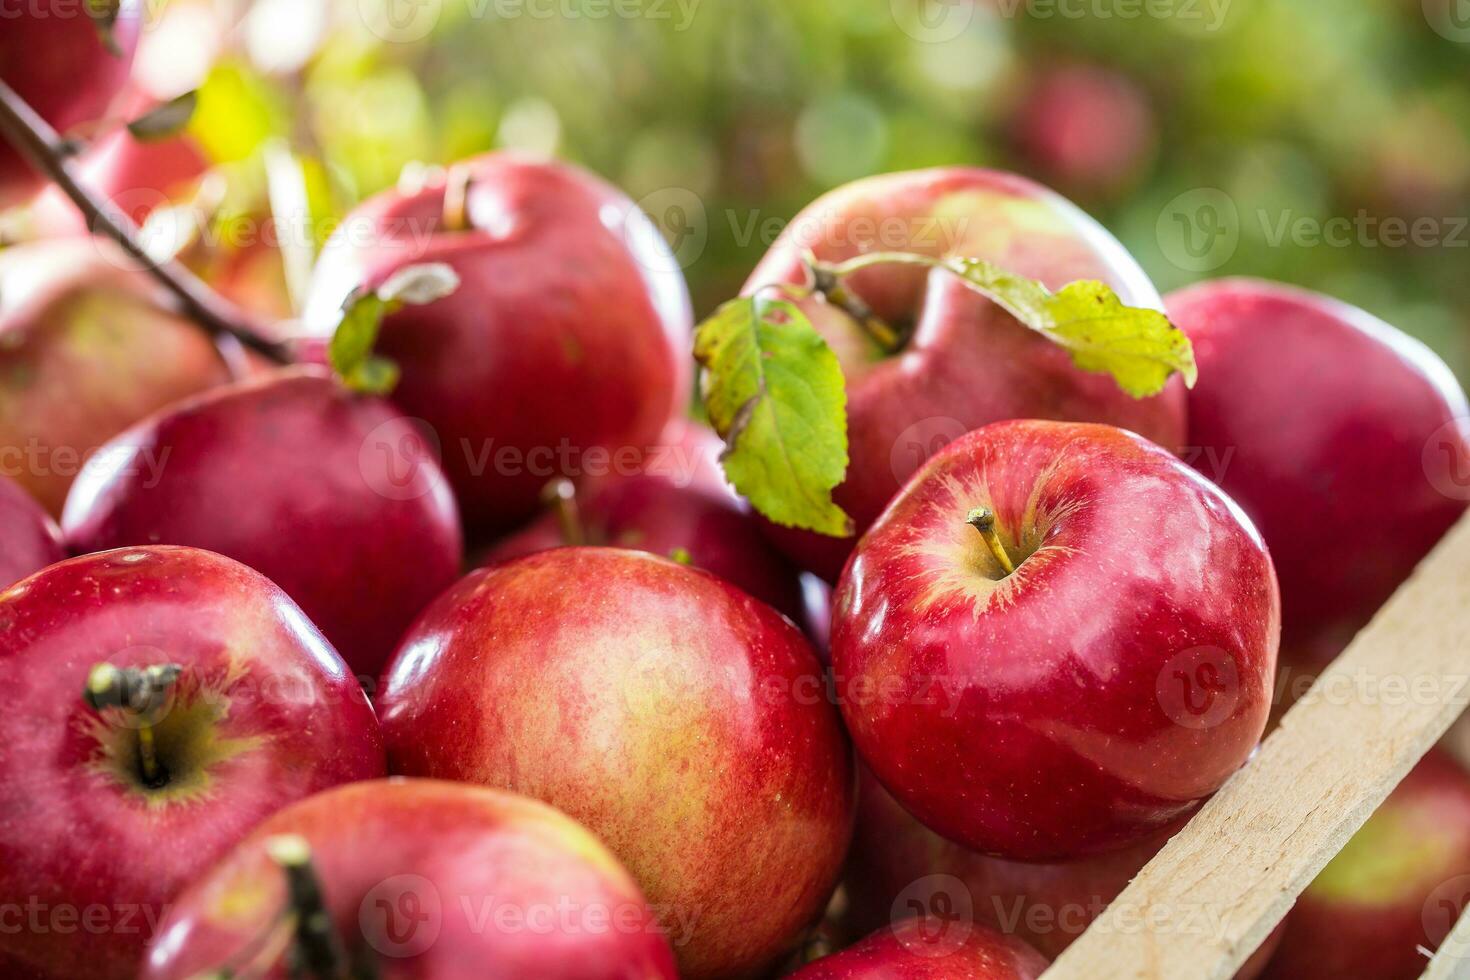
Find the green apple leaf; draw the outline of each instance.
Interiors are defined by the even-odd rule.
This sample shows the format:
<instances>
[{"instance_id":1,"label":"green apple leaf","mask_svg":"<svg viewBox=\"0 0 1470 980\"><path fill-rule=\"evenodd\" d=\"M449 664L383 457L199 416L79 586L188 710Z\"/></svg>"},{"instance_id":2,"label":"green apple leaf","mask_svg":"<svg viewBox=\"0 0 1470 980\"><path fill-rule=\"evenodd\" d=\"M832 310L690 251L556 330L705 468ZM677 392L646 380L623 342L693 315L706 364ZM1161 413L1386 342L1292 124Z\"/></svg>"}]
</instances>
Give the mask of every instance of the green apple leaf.
<instances>
[{"instance_id":1,"label":"green apple leaf","mask_svg":"<svg viewBox=\"0 0 1470 980\"><path fill-rule=\"evenodd\" d=\"M696 329L694 354L704 369L704 403L711 423L728 444L721 461L732 484L759 512L777 524L843 537L854 533L853 521L832 501L832 491L844 478L848 462L845 382L838 359L805 316L791 301L757 296L728 301Z\"/></svg>"},{"instance_id":2,"label":"green apple leaf","mask_svg":"<svg viewBox=\"0 0 1470 980\"><path fill-rule=\"evenodd\" d=\"M452 294L461 283L457 275L448 265L436 263L406 267L396 272L373 291L357 290L350 294L343 305L341 318L328 347L328 363L349 389L366 394L389 394L396 385L401 373L398 366L388 359L373 353L384 318L405 305L427 305Z\"/></svg>"},{"instance_id":3,"label":"green apple leaf","mask_svg":"<svg viewBox=\"0 0 1470 980\"><path fill-rule=\"evenodd\" d=\"M198 105L198 95L196 91L190 91L157 106L127 123L128 130L135 139L141 142L156 142L178 135L188 127Z\"/></svg>"},{"instance_id":4,"label":"green apple leaf","mask_svg":"<svg viewBox=\"0 0 1470 980\"><path fill-rule=\"evenodd\" d=\"M1179 373L1190 388L1197 381L1197 368L1191 343L1186 335L1160 311L1126 306L1107 284L1092 280L1072 282L1053 294L1041 283L1009 272L983 260L958 258L946 260L946 267L1030 327L1071 352L1074 363L1082 370L1111 374L1122 389L1137 399L1159 393L1173 374Z\"/></svg>"}]
</instances>

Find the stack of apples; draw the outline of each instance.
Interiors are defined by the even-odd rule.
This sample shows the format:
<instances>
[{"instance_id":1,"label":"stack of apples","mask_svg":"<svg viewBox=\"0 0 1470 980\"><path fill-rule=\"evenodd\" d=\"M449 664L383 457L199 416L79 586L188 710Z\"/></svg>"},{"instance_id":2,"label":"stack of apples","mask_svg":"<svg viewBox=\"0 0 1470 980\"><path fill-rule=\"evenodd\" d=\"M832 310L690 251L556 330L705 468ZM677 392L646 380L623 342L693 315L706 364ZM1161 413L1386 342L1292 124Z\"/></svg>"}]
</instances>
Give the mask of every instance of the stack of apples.
<instances>
[{"instance_id":1,"label":"stack of apples","mask_svg":"<svg viewBox=\"0 0 1470 980\"><path fill-rule=\"evenodd\" d=\"M264 364L210 338L147 276L92 239L21 244L0 258L0 691L0 975L31 980L230 977L409 978L1028 978L1037 977L1256 748L1279 701L1277 670L1319 671L1410 573L1470 500L1470 408L1448 369L1425 348L1360 310L1286 286L1245 280L1204 283L1163 300L1118 241L1063 198L1020 176L957 167L869 178L812 203L751 275L748 295L782 287L845 379L846 471L832 495L854 533L832 537L757 512L720 470L740 439L687 418L695 367L690 299L667 247L629 198L594 176L562 163L492 153L367 200L320 257L297 364ZM1470 776L1448 755L1432 753L1317 882L1241 975L1413 977L1449 927L1470 875ZM983 261L1045 292L1085 280L1185 331L1199 370L1133 394L934 261ZM119 2L105 23L22 18L0 32L0 76L60 127L102 114L136 37L136 5ZM839 288L809 289L816 273L875 251L862 228L912 229L902 251L925 260L860 268ZM20 86L62 22L76 29L75 85ZM0 191L13 200L38 189L29 171L0 156ZM367 316L372 327L353 362L343 338ZM832 600L804 602L820 579Z\"/></svg>"}]
</instances>

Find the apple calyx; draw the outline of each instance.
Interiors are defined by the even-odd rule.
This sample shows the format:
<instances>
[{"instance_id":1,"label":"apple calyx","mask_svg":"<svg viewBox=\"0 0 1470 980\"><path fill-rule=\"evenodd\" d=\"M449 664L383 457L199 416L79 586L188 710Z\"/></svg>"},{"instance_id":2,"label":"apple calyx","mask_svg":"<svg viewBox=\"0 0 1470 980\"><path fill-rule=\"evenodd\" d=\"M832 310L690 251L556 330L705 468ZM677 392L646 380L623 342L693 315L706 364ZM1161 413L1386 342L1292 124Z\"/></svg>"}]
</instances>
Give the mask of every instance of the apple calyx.
<instances>
[{"instance_id":1,"label":"apple calyx","mask_svg":"<svg viewBox=\"0 0 1470 980\"><path fill-rule=\"evenodd\" d=\"M178 664L165 664L146 667L118 668L111 664L102 663L95 665L89 673L83 695L85 702L100 714L120 713L137 732L139 774L144 785L150 789L158 789L167 784L170 774L158 757L154 728L170 707L172 690L183 669Z\"/></svg>"},{"instance_id":2,"label":"apple calyx","mask_svg":"<svg viewBox=\"0 0 1470 980\"><path fill-rule=\"evenodd\" d=\"M317 980L376 980L377 972L367 957L349 959L326 904L320 879L315 870L310 845L306 839L298 835L287 834L269 838L265 844L267 854L280 868L286 880L288 916L293 925L293 942L286 954L289 975Z\"/></svg>"},{"instance_id":3,"label":"apple calyx","mask_svg":"<svg viewBox=\"0 0 1470 980\"><path fill-rule=\"evenodd\" d=\"M989 507L979 507L970 511L966 518L966 522L975 528L979 533L1006 576L1013 574L1016 568L995 530L995 514Z\"/></svg>"},{"instance_id":4,"label":"apple calyx","mask_svg":"<svg viewBox=\"0 0 1470 980\"><path fill-rule=\"evenodd\" d=\"M430 263L404 267L390 276L374 290L354 289L343 302L341 318L329 344L327 360L346 388L361 394L386 395L396 386L401 371L393 361L375 354L374 350L384 318L407 305L424 306L449 296L458 289L461 280L453 268L443 263Z\"/></svg>"},{"instance_id":5,"label":"apple calyx","mask_svg":"<svg viewBox=\"0 0 1470 980\"><path fill-rule=\"evenodd\" d=\"M557 478L547 483L541 493L542 502L555 514L561 538L564 545L573 546L585 545L589 539L581 517L575 484L571 480L564 478Z\"/></svg>"}]
</instances>

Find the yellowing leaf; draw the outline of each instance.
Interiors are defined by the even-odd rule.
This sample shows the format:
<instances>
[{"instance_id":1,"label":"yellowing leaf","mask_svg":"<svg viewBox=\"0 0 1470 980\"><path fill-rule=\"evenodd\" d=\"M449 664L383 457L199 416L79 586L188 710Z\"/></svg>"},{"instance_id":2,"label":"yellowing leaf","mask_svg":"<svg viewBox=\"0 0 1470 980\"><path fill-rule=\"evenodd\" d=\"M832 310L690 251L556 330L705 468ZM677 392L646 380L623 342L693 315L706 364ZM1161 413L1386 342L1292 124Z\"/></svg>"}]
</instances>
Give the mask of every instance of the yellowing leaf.
<instances>
[{"instance_id":1,"label":"yellowing leaf","mask_svg":"<svg viewBox=\"0 0 1470 980\"><path fill-rule=\"evenodd\" d=\"M1076 281L1054 294L1042 284L976 259L949 259L945 265L967 283L993 300L1026 325L1069 350L1077 367L1084 370L1111 374L1124 391L1139 398L1157 394L1177 371L1191 388L1197 380L1197 368L1190 339L1160 311L1126 306L1111 288L1100 281Z\"/></svg>"},{"instance_id":2,"label":"yellowing leaf","mask_svg":"<svg viewBox=\"0 0 1470 980\"><path fill-rule=\"evenodd\" d=\"M711 423L728 444L722 461L728 478L762 515L779 524L841 537L853 534L853 521L832 501L831 492L844 478L848 462L845 384L838 359L801 311L789 301L756 297L728 301L696 330L695 355L704 368L704 402Z\"/></svg>"}]
</instances>

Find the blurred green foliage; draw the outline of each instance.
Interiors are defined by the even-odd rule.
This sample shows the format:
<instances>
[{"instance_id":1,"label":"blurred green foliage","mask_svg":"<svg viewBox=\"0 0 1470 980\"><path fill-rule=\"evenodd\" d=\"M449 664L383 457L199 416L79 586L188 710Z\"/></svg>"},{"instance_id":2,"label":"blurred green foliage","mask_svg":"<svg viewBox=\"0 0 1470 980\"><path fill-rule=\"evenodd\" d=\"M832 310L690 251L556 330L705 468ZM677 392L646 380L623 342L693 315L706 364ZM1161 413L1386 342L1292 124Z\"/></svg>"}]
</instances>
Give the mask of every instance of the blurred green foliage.
<instances>
[{"instance_id":1,"label":"blurred green foliage","mask_svg":"<svg viewBox=\"0 0 1470 980\"><path fill-rule=\"evenodd\" d=\"M445 161L494 147L522 147L579 161L643 199L671 234L697 236L687 271L699 310L706 312L736 291L781 223L822 191L864 174L938 164L982 164L1018 169L1059 187L1114 230L1165 290L1205 277L1247 273L1302 284L1348 299L1423 337L1470 376L1470 24L1456 22L1457 0L335 0L314 51L287 70L243 43L213 71L195 128L218 157L237 160L275 136L327 164L335 211L391 183L409 161ZM278 3L279 32L296 30L308 2Z\"/></svg>"}]
</instances>

